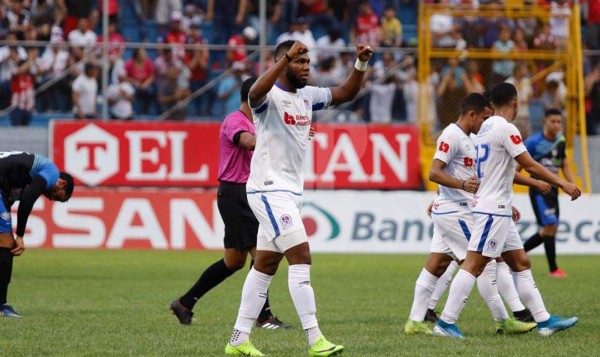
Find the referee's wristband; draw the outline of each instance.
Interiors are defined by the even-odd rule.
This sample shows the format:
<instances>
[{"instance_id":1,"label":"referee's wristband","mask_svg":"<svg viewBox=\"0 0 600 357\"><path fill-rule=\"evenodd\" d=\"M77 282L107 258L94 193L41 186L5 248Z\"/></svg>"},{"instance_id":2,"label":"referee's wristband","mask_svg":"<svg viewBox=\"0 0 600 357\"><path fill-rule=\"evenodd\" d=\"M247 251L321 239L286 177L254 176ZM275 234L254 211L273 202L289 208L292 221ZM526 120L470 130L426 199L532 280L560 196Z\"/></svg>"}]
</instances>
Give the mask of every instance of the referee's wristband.
<instances>
[{"instance_id":1,"label":"referee's wristband","mask_svg":"<svg viewBox=\"0 0 600 357\"><path fill-rule=\"evenodd\" d=\"M362 72L366 71L368 65L368 61L361 61L358 57L355 63L355 69Z\"/></svg>"}]
</instances>

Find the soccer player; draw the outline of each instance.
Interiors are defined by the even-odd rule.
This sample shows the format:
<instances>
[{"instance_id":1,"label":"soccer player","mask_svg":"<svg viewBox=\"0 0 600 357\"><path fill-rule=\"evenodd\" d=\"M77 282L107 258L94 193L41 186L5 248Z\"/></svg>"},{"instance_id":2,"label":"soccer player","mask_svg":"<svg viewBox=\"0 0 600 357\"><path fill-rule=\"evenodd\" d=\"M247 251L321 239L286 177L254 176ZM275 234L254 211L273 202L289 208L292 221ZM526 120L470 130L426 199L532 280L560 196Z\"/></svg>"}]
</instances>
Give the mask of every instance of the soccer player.
<instances>
[{"instance_id":1,"label":"soccer player","mask_svg":"<svg viewBox=\"0 0 600 357\"><path fill-rule=\"evenodd\" d=\"M310 61L307 46L298 41L283 41L275 50L275 65L261 75L249 91L249 102L254 114L257 137L256 147L251 164L251 170L246 189L250 206L259 222L259 229L255 264L249 273L244 284L239 312L230 340L224 351L229 355L264 356L261 352L253 346L249 339L253 322L257 317L267 295L268 287L281 261L285 257L289 264L288 279L290 294L308 340L309 356L328 356L340 353L344 346L334 344L325 339L318 326L314 293L310 283L311 256L306 232L300 215L303 187L303 169L313 111L352 100L360 90L367 65L373 51L370 46L359 44L356 51L358 57L354 69L344 83L337 87L325 88L306 86L310 69Z\"/></svg>"},{"instance_id":2,"label":"soccer player","mask_svg":"<svg viewBox=\"0 0 600 357\"><path fill-rule=\"evenodd\" d=\"M28 218L35 202L42 194L52 201L66 202L72 195L74 188L73 178L65 172L60 172L54 163L46 157L31 153L16 151L10 152L0 152L0 291L0 316L9 317L22 317L7 302L7 291L11 279L14 256L19 256L25 251L24 238ZM16 238L14 239L10 208L15 201L20 201L17 214Z\"/></svg>"},{"instance_id":3,"label":"soccer player","mask_svg":"<svg viewBox=\"0 0 600 357\"><path fill-rule=\"evenodd\" d=\"M568 182L573 183L574 178L567 161L565 148L566 144L565 138L562 134L562 112L557 109L548 109L545 113L542 131L528 137L525 141L525 145L532 158L557 175L561 169ZM558 189L554 186L549 194L543 194L534 188L529 188L529 196L536 216L537 222L541 229L524 243L524 250L528 252L543 243L549 267L549 276L562 278L568 275L556 265L556 244L555 237L557 230L559 218Z\"/></svg>"},{"instance_id":4,"label":"soccer player","mask_svg":"<svg viewBox=\"0 0 600 357\"><path fill-rule=\"evenodd\" d=\"M477 277L481 275L489 261L501 255L512 270L518 293L525 306L529 309L538 326L538 332L542 335L546 336L571 327L579 320L575 317L565 319L550 315L547 311L540 293L536 286L530 269L531 264L512 219L513 180L516 160L526 171L538 178L561 188L575 200L582 194L577 187L555 175L537 162L527 152L517 128L511 123L518 111L517 91L513 85L508 83L501 83L492 89L491 97L495 110L495 115L485 121L474 140L477 153L477 176L481 182L472 206L474 217L474 229L469 240L467 256L463 265L452 282L446 305L433 331L434 335L465 338L455 323L467 300Z\"/></svg>"},{"instance_id":5,"label":"soccer player","mask_svg":"<svg viewBox=\"0 0 600 357\"><path fill-rule=\"evenodd\" d=\"M460 109L461 115L456 123L447 127L438 139L437 148L431 167L429 179L439 184L439 197L433 202L432 217L434 224L434 231L429 258L416 283L413 303L409 319L405 325L405 334L432 334L431 330L424 321L429 301L439 280L454 259L461 263L467 255L467 247L473 228L473 219L470 206L479 185L475 170L475 148L469 135L477 133L482 124L491 114L490 104L486 97L478 93L472 93L465 98ZM479 277L477 283L481 296L488 305L496 323L496 332L505 334L526 333L537 326L533 323L525 323L510 318L499 295L496 283L496 262L491 260L486 267L485 273Z\"/></svg>"},{"instance_id":6,"label":"soccer player","mask_svg":"<svg viewBox=\"0 0 600 357\"><path fill-rule=\"evenodd\" d=\"M250 171L250 163L256 143L255 131L252 113L248 103L248 93L257 78L253 77L243 81L240 91L241 101L239 110L228 115L223 122L220 129L219 143L219 168L218 177L220 182L217 199L219 211L223 219L225 226L224 244L225 248L224 257L207 268L188 292L171 303L169 307L181 324L187 325L191 324L193 315L192 310L199 299L230 276L245 266L247 255L255 256L256 243L259 224L251 210L246 197L246 184ZM292 327L282 322L271 313L269 301L267 297L256 321L256 326L271 329Z\"/></svg>"}]
</instances>

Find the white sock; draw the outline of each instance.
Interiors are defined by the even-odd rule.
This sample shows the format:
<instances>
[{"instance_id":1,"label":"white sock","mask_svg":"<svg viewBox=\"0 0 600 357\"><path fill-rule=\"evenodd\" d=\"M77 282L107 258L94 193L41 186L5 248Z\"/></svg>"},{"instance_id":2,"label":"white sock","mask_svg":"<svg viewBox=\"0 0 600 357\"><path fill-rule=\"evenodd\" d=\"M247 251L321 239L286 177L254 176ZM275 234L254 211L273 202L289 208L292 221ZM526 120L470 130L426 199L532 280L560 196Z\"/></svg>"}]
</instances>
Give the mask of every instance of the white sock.
<instances>
[{"instance_id":1,"label":"white sock","mask_svg":"<svg viewBox=\"0 0 600 357\"><path fill-rule=\"evenodd\" d=\"M427 305L436 287L436 282L439 286L439 279L430 273L424 268L423 268L415 284L414 298L410 314L409 319L416 321L423 321L427 310Z\"/></svg>"},{"instance_id":2,"label":"white sock","mask_svg":"<svg viewBox=\"0 0 600 357\"><path fill-rule=\"evenodd\" d=\"M476 281L476 278L471 274L463 269L460 269L450 287L449 294L445 307L440 318L445 322L450 324L454 324L465 305Z\"/></svg>"},{"instance_id":3,"label":"white sock","mask_svg":"<svg viewBox=\"0 0 600 357\"><path fill-rule=\"evenodd\" d=\"M288 285L290 294L304 330L308 330L318 326L316 315L316 306L314 292L310 283L310 265L306 264L295 264L288 267Z\"/></svg>"},{"instance_id":4,"label":"white sock","mask_svg":"<svg viewBox=\"0 0 600 357\"><path fill-rule=\"evenodd\" d=\"M498 291L512 312L521 311L525 309L525 306L522 304L515 286L511 272L508 266L505 262L497 262L496 275Z\"/></svg>"},{"instance_id":5,"label":"white sock","mask_svg":"<svg viewBox=\"0 0 600 357\"><path fill-rule=\"evenodd\" d=\"M457 262L453 260L448 267L444 273L439 279L437 283L434 291L430 298L429 303L427 308L433 310L434 310L439 300L449 286L452 280L454 273L459 266Z\"/></svg>"},{"instance_id":6,"label":"white sock","mask_svg":"<svg viewBox=\"0 0 600 357\"><path fill-rule=\"evenodd\" d=\"M314 345L316 341L322 334L318 326L316 326L305 330L305 333L309 347L310 348Z\"/></svg>"},{"instance_id":7,"label":"white sock","mask_svg":"<svg viewBox=\"0 0 600 357\"><path fill-rule=\"evenodd\" d=\"M546 309L541 295L535 283L530 269L520 272L513 272L513 275L516 286L516 288L523 303L530 311L534 319L538 323L548 320L550 316Z\"/></svg>"},{"instance_id":8,"label":"white sock","mask_svg":"<svg viewBox=\"0 0 600 357\"><path fill-rule=\"evenodd\" d=\"M230 342L234 347L244 343L249 337L252 327L262 308L267 297L267 292L271 281L273 277L269 275L259 272L252 267L248 274L243 287L240 307L232 336ZM236 330L242 332L236 337Z\"/></svg>"},{"instance_id":9,"label":"white sock","mask_svg":"<svg viewBox=\"0 0 600 357\"><path fill-rule=\"evenodd\" d=\"M488 306L492 314L495 321L503 321L508 319L508 314L501 298L498 292L496 281L496 260L491 260L485 267L481 275L477 279L477 284L480 295Z\"/></svg>"}]
</instances>

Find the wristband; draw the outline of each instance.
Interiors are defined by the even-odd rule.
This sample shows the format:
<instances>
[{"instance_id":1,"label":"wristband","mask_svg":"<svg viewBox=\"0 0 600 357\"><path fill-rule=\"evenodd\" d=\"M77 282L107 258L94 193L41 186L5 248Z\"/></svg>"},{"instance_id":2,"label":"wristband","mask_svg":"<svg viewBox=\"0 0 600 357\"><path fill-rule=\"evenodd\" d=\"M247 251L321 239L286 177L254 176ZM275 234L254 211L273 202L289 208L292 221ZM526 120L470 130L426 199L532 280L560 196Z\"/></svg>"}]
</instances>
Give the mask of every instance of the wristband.
<instances>
[{"instance_id":1,"label":"wristband","mask_svg":"<svg viewBox=\"0 0 600 357\"><path fill-rule=\"evenodd\" d=\"M289 62L293 61L292 60L292 59L286 52L285 57L288 61Z\"/></svg>"},{"instance_id":2,"label":"wristband","mask_svg":"<svg viewBox=\"0 0 600 357\"><path fill-rule=\"evenodd\" d=\"M466 181L464 180L462 183L462 190L465 190L465 185Z\"/></svg>"},{"instance_id":3,"label":"wristband","mask_svg":"<svg viewBox=\"0 0 600 357\"><path fill-rule=\"evenodd\" d=\"M368 61L361 61L358 57L355 63L355 69L362 72L366 71L368 65Z\"/></svg>"}]
</instances>

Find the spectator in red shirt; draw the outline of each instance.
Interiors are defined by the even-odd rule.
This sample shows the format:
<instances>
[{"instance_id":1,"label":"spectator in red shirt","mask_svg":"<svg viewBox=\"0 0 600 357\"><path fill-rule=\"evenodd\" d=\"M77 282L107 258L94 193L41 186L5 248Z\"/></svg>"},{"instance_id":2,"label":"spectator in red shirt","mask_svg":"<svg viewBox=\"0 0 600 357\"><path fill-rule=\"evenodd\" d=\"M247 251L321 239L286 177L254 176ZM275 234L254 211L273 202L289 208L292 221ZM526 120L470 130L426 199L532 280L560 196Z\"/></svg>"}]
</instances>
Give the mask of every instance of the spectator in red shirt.
<instances>
[{"instance_id":1,"label":"spectator in red shirt","mask_svg":"<svg viewBox=\"0 0 600 357\"><path fill-rule=\"evenodd\" d=\"M171 47L175 56L180 59L183 59L185 55L184 45L187 43L187 34L183 31L182 27L182 23L183 15L180 11L173 11L170 16L170 21L169 28L167 32L164 36L164 41L158 41L173 45Z\"/></svg>"},{"instance_id":2,"label":"spectator in red shirt","mask_svg":"<svg viewBox=\"0 0 600 357\"><path fill-rule=\"evenodd\" d=\"M30 123L33 110L35 105L34 86L35 81L34 76L38 70L36 67L36 60L38 57L38 48L32 47L27 50L28 59L21 61L15 73L13 73L11 84L11 105L13 109L10 113L10 118L12 126L26 126ZM11 48L15 57L17 51L15 48Z\"/></svg>"},{"instance_id":3,"label":"spectator in red shirt","mask_svg":"<svg viewBox=\"0 0 600 357\"><path fill-rule=\"evenodd\" d=\"M307 22L310 26L310 27L321 26L325 28L326 32L333 28L339 28L339 23L337 18L328 11L327 2L324 0L300 0L300 6L299 10L300 16L306 18Z\"/></svg>"},{"instance_id":4,"label":"spectator in red shirt","mask_svg":"<svg viewBox=\"0 0 600 357\"><path fill-rule=\"evenodd\" d=\"M235 62L244 62L247 56L247 51L244 46L251 44L257 37L257 32L253 27L248 26L243 30L241 34L237 34L232 36L228 41L227 60L228 69Z\"/></svg>"},{"instance_id":5,"label":"spectator in red shirt","mask_svg":"<svg viewBox=\"0 0 600 357\"><path fill-rule=\"evenodd\" d=\"M190 71L190 89L192 93L198 90L206 84L208 79L209 55L209 51L205 48L191 49L186 50L184 62ZM209 115L210 104L213 100L215 95L213 91L210 90L195 99L190 104L189 110L190 115L201 116ZM188 44L205 45L209 43L202 37L198 24L192 24L190 28L190 34L188 37Z\"/></svg>"},{"instance_id":6,"label":"spectator in red shirt","mask_svg":"<svg viewBox=\"0 0 600 357\"><path fill-rule=\"evenodd\" d=\"M117 0L108 0L108 8L109 22L114 23L116 23L118 19L117 17L119 10L119 1ZM106 0L98 0L98 8L100 16L101 18L104 8L104 1Z\"/></svg>"},{"instance_id":7,"label":"spectator in red shirt","mask_svg":"<svg viewBox=\"0 0 600 357\"><path fill-rule=\"evenodd\" d=\"M155 69L153 63L148 57L145 48L136 48L133 53L133 57L126 61L125 66L125 80L129 81L136 89L136 95L135 112L142 114L150 114L151 106L154 108L156 114L156 90L154 85L155 79Z\"/></svg>"},{"instance_id":8,"label":"spectator in red shirt","mask_svg":"<svg viewBox=\"0 0 600 357\"><path fill-rule=\"evenodd\" d=\"M587 28L586 29L586 42L590 49L595 50L600 50L600 0L588 0Z\"/></svg>"},{"instance_id":9,"label":"spectator in red shirt","mask_svg":"<svg viewBox=\"0 0 600 357\"><path fill-rule=\"evenodd\" d=\"M108 33L108 53L110 64L110 68L111 72L115 67L122 67L122 61L124 50L123 44L124 40L122 36L118 31L116 22L109 22ZM98 49L97 53L102 54L102 48L103 36L99 35L97 45Z\"/></svg>"},{"instance_id":10,"label":"spectator in red shirt","mask_svg":"<svg viewBox=\"0 0 600 357\"><path fill-rule=\"evenodd\" d=\"M359 14L356 19L353 27L350 33L350 38L352 43L368 43L372 46L380 43L381 35L380 21L376 14L373 11L369 1L362 1L359 5Z\"/></svg>"}]
</instances>

